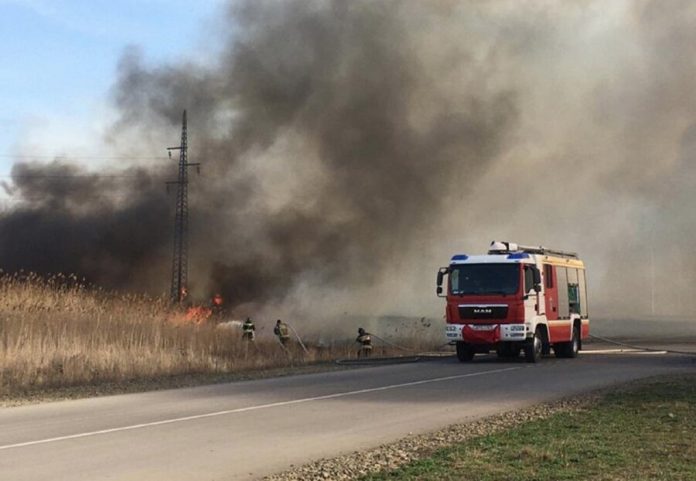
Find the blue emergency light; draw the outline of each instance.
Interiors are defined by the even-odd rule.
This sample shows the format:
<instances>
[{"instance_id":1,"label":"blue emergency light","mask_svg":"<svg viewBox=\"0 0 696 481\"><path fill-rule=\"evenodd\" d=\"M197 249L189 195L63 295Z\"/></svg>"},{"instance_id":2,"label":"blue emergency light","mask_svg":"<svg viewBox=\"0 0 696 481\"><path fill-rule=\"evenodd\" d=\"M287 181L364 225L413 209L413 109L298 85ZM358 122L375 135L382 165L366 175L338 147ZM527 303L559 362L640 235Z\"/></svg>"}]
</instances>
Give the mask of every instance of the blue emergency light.
<instances>
[{"instance_id":1,"label":"blue emergency light","mask_svg":"<svg viewBox=\"0 0 696 481\"><path fill-rule=\"evenodd\" d=\"M508 259L526 259L530 258L529 254L525 253L521 253L517 252L519 253L512 253L507 256Z\"/></svg>"}]
</instances>

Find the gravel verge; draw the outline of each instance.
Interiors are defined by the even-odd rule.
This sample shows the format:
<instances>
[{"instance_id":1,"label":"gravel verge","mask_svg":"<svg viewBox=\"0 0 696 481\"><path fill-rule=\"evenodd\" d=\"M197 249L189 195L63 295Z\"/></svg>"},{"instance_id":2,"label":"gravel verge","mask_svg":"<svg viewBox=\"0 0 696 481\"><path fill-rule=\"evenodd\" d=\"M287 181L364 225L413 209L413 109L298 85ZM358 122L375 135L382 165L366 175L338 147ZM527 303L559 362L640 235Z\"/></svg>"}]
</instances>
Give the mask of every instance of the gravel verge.
<instances>
[{"instance_id":1,"label":"gravel verge","mask_svg":"<svg viewBox=\"0 0 696 481\"><path fill-rule=\"evenodd\" d=\"M330 459L324 459L263 478L267 481L300 481L324 480L339 481L354 480L371 473L395 469L408 463L430 455L438 449L477 437L497 433L533 420L543 419L562 411L568 412L581 410L594 404L606 389L518 410L504 413L467 423L459 423L432 433L409 436L396 442L359 452L355 452Z\"/></svg>"}]
</instances>

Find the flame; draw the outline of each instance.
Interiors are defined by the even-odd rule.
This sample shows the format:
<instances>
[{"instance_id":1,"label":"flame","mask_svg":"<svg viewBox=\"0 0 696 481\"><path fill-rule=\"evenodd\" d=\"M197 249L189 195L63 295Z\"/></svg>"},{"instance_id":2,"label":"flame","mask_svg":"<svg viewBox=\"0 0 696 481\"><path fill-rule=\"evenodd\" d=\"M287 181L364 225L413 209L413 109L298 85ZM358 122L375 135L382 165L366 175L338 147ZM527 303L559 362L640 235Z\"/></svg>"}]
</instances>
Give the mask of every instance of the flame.
<instances>
[{"instance_id":1,"label":"flame","mask_svg":"<svg viewBox=\"0 0 696 481\"><path fill-rule=\"evenodd\" d=\"M212 309L204 306L193 306L188 308L185 312L179 312L172 315L169 319L170 322L176 325L201 325L206 323L212 315Z\"/></svg>"},{"instance_id":2,"label":"flame","mask_svg":"<svg viewBox=\"0 0 696 481\"><path fill-rule=\"evenodd\" d=\"M212 301L213 305L220 307L222 306L224 302L223 297L219 294L215 294L215 296L213 296Z\"/></svg>"},{"instance_id":3,"label":"flame","mask_svg":"<svg viewBox=\"0 0 696 481\"><path fill-rule=\"evenodd\" d=\"M212 313L212 309L202 306L193 306L188 309L184 317L187 322L197 324L201 324L207 321L211 317Z\"/></svg>"}]
</instances>

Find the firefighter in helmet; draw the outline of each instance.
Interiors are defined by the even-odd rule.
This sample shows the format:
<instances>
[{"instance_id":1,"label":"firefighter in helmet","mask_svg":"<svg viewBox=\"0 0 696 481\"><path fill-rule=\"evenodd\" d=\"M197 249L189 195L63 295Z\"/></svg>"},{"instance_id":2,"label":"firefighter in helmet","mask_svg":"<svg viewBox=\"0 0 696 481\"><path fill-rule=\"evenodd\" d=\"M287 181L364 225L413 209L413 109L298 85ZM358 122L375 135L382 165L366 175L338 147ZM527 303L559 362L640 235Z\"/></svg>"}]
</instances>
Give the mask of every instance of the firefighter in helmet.
<instances>
[{"instance_id":1,"label":"firefighter in helmet","mask_svg":"<svg viewBox=\"0 0 696 481\"><path fill-rule=\"evenodd\" d=\"M278 319L276 324L274 328L274 333L278 338L282 346L286 346L290 337L288 325L279 319Z\"/></svg>"},{"instance_id":2,"label":"firefighter in helmet","mask_svg":"<svg viewBox=\"0 0 696 481\"><path fill-rule=\"evenodd\" d=\"M242 327L243 334L242 339L246 341L254 341L255 337L255 326L251 318L247 317Z\"/></svg>"},{"instance_id":3,"label":"firefighter in helmet","mask_svg":"<svg viewBox=\"0 0 696 481\"><path fill-rule=\"evenodd\" d=\"M371 335L362 328L358 328L358 335L355 341L360 344L359 349L357 353L358 358L363 357L369 357L372 352L372 344Z\"/></svg>"}]
</instances>

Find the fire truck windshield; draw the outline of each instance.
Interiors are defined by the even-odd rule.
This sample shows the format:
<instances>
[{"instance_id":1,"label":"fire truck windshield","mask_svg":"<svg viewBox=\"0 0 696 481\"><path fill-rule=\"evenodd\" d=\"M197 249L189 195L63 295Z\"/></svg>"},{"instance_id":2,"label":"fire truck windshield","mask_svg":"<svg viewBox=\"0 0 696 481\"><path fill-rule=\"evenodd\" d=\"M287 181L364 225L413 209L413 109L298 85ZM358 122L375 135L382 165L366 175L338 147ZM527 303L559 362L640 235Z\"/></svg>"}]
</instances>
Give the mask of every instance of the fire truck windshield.
<instances>
[{"instance_id":1,"label":"fire truck windshield","mask_svg":"<svg viewBox=\"0 0 696 481\"><path fill-rule=\"evenodd\" d=\"M463 264L450 266L450 277L451 293L455 295L491 295L496 294L507 295L514 294L519 290L520 276L520 271L519 264L508 263L504 264Z\"/></svg>"}]
</instances>

